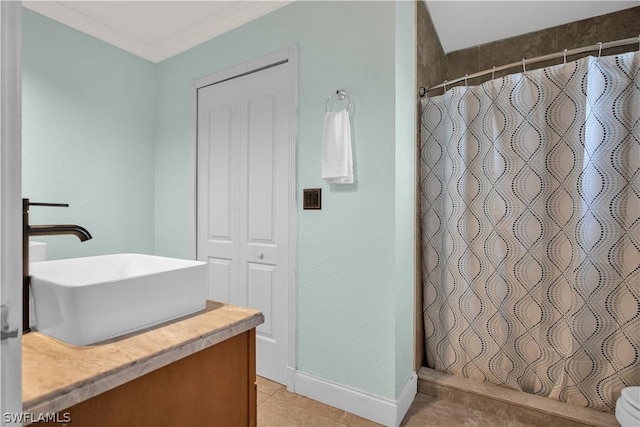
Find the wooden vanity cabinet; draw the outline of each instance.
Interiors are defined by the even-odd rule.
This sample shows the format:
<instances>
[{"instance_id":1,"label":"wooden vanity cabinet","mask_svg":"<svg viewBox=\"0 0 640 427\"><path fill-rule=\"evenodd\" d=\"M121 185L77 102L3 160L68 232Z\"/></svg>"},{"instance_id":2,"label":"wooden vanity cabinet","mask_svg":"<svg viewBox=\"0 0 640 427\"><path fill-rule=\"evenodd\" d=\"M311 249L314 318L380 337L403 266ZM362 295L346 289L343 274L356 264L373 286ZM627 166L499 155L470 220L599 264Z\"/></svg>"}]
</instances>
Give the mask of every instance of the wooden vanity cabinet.
<instances>
[{"instance_id":1,"label":"wooden vanity cabinet","mask_svg":"<svg viewBox=\"0 0 640 427\"><path fill-rule=\"evenodd\" d=\"M67 426L90 427L157 427L256 426L255 328L219 343L73 406L58 413L61 420L66 412L71 419Z\"/></svg>"}]
</instances>

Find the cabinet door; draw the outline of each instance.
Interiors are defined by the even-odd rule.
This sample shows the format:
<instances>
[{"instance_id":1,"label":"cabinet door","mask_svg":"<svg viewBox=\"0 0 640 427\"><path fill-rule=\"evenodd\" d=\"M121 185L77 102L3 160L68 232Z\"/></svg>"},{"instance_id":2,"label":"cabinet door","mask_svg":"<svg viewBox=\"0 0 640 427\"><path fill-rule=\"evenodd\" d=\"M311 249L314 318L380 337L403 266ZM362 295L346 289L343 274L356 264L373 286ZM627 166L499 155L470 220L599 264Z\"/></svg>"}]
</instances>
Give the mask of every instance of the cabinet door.
<instances>
[{"instance_id":1,"label":"cabinet door","mask_svg":"<svg viewBox=\"0 0 640 427\"><path fill-rule=\"evenodd\" d=\"M134 380L60 412L60 419L70 418L69 426L90 426L94 427L133 426L141 427L174 426L186 427L191 426L256 426L255 329L252 329ZM59 426L59 424L37 424L42 425Z\"/></svg>"}]
</instances>

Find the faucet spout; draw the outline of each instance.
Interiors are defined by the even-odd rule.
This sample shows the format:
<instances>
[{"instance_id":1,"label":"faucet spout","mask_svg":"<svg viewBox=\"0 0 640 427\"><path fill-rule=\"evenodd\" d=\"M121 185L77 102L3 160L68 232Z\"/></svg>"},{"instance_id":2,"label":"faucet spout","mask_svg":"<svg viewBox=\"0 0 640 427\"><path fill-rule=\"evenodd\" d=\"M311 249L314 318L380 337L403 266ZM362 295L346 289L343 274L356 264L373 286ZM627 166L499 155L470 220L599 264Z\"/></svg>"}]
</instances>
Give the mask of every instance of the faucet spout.
<instances>
[{"instance_id":1,"label":"faucet spout","mask_svg":"<svg viewBox=\"0 0 640 427\"><path fill-rule=\"evenodd\" d=\"M29 236L38 236L61 235L74 235L79 238L80 241L86 241L92 239L91 235L85 228L78 225L64 224L59 225L29 225L27 232Z\"/></svg>"}]
</instances>

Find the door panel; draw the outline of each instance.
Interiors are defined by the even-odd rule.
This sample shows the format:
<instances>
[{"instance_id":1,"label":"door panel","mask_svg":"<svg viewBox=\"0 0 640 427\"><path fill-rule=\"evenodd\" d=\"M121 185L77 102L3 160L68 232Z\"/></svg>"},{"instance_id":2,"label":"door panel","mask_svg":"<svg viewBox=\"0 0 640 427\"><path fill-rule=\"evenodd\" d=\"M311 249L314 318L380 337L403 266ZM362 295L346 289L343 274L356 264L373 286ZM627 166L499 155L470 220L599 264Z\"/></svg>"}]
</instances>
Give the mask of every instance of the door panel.
<instances>
[{"instance_id":1,"label":"door panel","mask_svg":"<svg viewBox=\"0 0 640 427\"><path fill-rule=\"evenodd\" d=\"M230 301L230 291L229 286L231 275L231 270L232 260L228 259L216 258L208 257L209 269L209 287L208 298L217 301Z\"/></svg>"},{"instance_id":2,"label":"door panel","mask_svg":"<svg viewBox=\"0 0 640 427\"><path fill-rule=\"evenodd\" d=\"M198 89L198 245L198 259L206 260L210 267L209 298L216 300L256 308L262 311L266 322L257 328L256 342L258 374L285 384L288 350L289 204L290 136L289 113L289 64L285 63Z\"/></svg>"},{"instance_id":3,"label":"door panel","mask_svg":"<svg viewBox=\"0 0 640 427\"><path fill-rule=\"evenodd\" d=\"M249 195L248 206L248 240L252 243L258 242L267 243L272 243L274 227L273 220L274 200L273 175L274 153L274 110L276 106L272 96L253 98L250 103L248 153Z\"/></svg>"},{"instance_id":4,"label":"door panel","mask_svg":"<svg viewBox=\"0 0 640 427\"><path fill-rule=\"evenodd\" d=\"M231 105L217 105L210 113L209 121L210 125L209 133L210 137L209 144L210 149L209 156L210 192L209 209L209 240L217 239L231 241L230 189L231 183L230 159L231 153L230 141L231 131Z\"/></svg>"},{"instance_id":5,"label":"door panel","mask_svg":"<svg viewBox=\"0 0 640 427\"><path fill-rule=\"evenodd\" d=\"M236 220L239 215L239 206L231 201L237 197L239 184L238 143L240 136L237 121L234 116L238 108L233 86L227 82L217 85L214 102L206 99L202 103L199 96L198 111L198 207L198 259L209 262L210 273L209 298L236 304L242 304L237 288L231 285L238 282L240 265L237 255L239 244L239 225Z\"/></svg>"},{"instance_id":6,"label":"door panel","mask_svg":"<svg viewBox=\"0 0 640 427\"><path fill-rule=\"evenodd\" d=\"M274 339L274 333L272 320L274 307L273 298L275 293L274 284L274 274L275 266L252 263L248 263L248 282L249 292L248 305L262 311L265 317L265 322L256 328L257 333L266 338Z\"/></svg>"}]
</instances>

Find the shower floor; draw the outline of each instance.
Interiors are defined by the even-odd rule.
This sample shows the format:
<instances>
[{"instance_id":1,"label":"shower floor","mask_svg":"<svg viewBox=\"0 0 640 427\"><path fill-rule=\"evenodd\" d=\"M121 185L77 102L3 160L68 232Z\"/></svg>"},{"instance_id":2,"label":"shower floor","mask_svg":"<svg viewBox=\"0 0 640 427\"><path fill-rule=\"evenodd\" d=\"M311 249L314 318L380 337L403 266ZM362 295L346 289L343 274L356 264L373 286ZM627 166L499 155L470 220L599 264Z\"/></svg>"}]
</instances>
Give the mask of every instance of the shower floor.
<instances>
[{"instance_id":1,"label":"shower floor","mask_svg":"<svg viewBox=\"0 0 640 427\"><path fill-rule=\"evenodd\" d=\"M454 403L472 410L478 410L485 414L495 417L499 420L498 424L491 424L487 421L485 425L559 427L583 427L587 426L606 427L619 427L614 415L587 408L579 407L547 398L487 383L480 382L444 373L423 367L418 371L418 390L429 398Z\"/></svg>"},{"instance_id":2,"label":"shower floor","mask_svg":"<svg viewBox=\"0 0 640 427\"><path fill-rule=\"evenodd\" d=\"M438 398L421 393L418 393L404 419L401 426L414 427L425 427L429 426L440 427L536 427L532 424L507 418L503 418L483 410L471 408L454 402L449 400Z\"/></svg>"}]
</instances>

